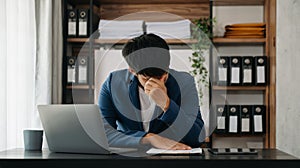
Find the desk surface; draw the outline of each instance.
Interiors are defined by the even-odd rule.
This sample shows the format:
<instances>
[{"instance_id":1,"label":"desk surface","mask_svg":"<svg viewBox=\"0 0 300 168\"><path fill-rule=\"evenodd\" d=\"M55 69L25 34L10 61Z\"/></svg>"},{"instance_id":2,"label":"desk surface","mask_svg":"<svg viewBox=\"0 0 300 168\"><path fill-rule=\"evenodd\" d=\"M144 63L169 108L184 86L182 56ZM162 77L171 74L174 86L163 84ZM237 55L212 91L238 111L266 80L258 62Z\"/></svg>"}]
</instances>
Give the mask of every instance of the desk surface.
<instances>
[{"instance_id":1,"label":"desk surface","mask_svg":"<svg viewBox=\"0 0 300 168\"><path fill-rule=\"evenodd\" d=\"M0 152L0 167L20 166L25 167L28 163L28 167L35 167L32 165L47 167L45 164L50 164L49 167L59 164L68 165L72 167L85 167L89 164L105 164L105 167L137 167L141 168L141 165L151 166L151 165L155 167L156 164L162 164L168 167L173 166L177 167L182 164L185 168L188 163L189 168L194 167L199 167L199 165L210 167L221 166L223 167L227 165L231 167L240 167L241 162L243 162L242 164L257 168L260 167L264 167L266 163L270 166L275 167L280 163L284 162L284 167L299 167L300 165L299 159L293 156L276 149L264 150L258 150L258 155L228 155L224 156L218 155L213 155L204 148L204 155L198 156L186 156L182 155L170 156L162 156L128 157L114 154L112 155L100 155L78 154L56 153L51 152L47 149L43 149L42 151L24 151L24 149L14 149Z\"/></svg>"}]
</instances>

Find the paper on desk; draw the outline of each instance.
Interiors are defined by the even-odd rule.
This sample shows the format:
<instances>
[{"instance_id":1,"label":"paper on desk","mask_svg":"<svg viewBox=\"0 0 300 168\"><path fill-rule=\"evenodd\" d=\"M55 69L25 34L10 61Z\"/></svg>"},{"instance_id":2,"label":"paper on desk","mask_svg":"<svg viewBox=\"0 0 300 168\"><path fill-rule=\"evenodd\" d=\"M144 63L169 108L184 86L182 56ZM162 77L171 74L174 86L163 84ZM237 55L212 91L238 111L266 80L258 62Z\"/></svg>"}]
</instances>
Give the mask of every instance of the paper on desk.
<instances>
[{"instance_id":1,"label":"paper on desk","mask_svg":"<svg viewBox=\"0 0 300 168\"><path fill-rule=\"evenodd\" d=\"M152 148L150 149L145 153L150 154L202 154L202 148L194 148L190 150L170 150L162 149Z\"/></svg>"}]
</instances>

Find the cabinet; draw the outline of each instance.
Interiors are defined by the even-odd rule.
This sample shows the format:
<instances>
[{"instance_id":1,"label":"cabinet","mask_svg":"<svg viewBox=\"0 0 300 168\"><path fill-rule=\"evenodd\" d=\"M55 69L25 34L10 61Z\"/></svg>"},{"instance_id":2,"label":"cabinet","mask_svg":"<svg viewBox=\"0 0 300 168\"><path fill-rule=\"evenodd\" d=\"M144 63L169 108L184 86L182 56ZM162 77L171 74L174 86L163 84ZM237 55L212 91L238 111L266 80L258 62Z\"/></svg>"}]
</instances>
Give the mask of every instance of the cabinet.
<instances>
[{"instance_id":1,"label":"cabinet","mask_svg":"<svg viewBox=\"0 0 300 168\"><path fill-rule=\"evenodd\" d=\"M93 103L94 95L94 85L93 87L94 79L93 67L94 63L93 50L94 43L93 36L96 35L92 33L97 29L99 18L98 8L99 2L91 0L63 0L63 7L64 11L63 20L63 75L62 84L63 90L63 95L62 97L63 103L69 104L75 103L86 104ZM70 17L74 15L74 23L71 23ZM70 12L74 12L71 15Z\"/></svg>"},{"instance_id":2,"label":"cabinet","mask_svg":"<svg viewBox=\"0 0 300 168\"><path fill-rule=\"evenodd\" d=\"M95 20L95 18L102 19L113 20L132 13L150 11L156 11L170 13L185 18L193 20L202 17L209 17L209 0L186 0L188 1L176 0L119 0L64 0L64 20L63 18L64 26L64 42L63 53L64 57L63 72L63 103L94 103L94 74L94 49L100 46L107 45L123 45L128 39L106 40L101 40L97 38L97 33L93 33L93 35L88 37L68 36L68 10L73 9L89 9L89 20ZM80 60L76 59L80 56L88 58L87 65L87 81L85 84L79 83L77 79L72 83L68 82L68 61L71 56L74 56L78 65L80 64ZM147 21L171 21L178 20L178 17L168 17L152 13L142 13L139 15L129 16L125 19L141 19ZM190 44L196 42L195 40L187 39L188 40L168 39L166 43L173 45ZM91 32L95 32L99 22L89 22L88 29ZM79 71L75 69L76 79Z\"/></svg>"},{"instance_id":3,"label":"cabinet","mask_svg":"<svg viewBox=\"0 0 300 168\"><path fill-rule=\"evenodd\" d=\"M68 37L68 9L89 9L89 19L97 21L88 23L89 32L94 32L98 25L99 19L115 19L135 12L156 11L174 14L186 19L194 20L203 17L212 17L215 8L221 6L228 6L234 8L237 6L260 6L263 10L263 20L267 25L266 38L256 39L238 39L215 37L212 40L217 49L220 47L249 46L258 46L262 47L263 55L267 55L269 62L269 83L265 86L232 86L228 87L213 85L210 88L211 92L216 93L225 91L234 92L238 95L240 91L248 92L260 92L263 96L263 103L267 106L266 134L258 136L264 138L264 147L269 148L275 147L275 115L276 93L275 72L276 68L275 63L276 59L275 50L275 4L275 0L216 0L212 1L206 0L64 0L64 20L64 41L63 54L64 58L63 69L63 103L94 103L94 93L95 89L94 74L94 50L100 46L111 45L117 45L121 46L126 43L127 39L115 40L106 40L98 39L96 32L87 37ZM72 83L68 82L68 61L71 56L74 56L78 65L81 64L79 58L83 57L89 60L85 63L87 68L87 72L86 76L87 80L85 83ZM177 18L171 17L165 17L160 15L147 13L142 13L139 15L135 15L130 19L142 19L146 21L173 21ZM198 41L191 39L180 40L176 39L170 39L166 40L169 45L176 46L195 43ZM209 143L213 142L217 135L213 134L210 138ZM210 62L214 62L213 54ZM210 72L215 71L211 67ZM222 135L225 137L234 135ZM214 98L212 94L212 102ZM74 71L79 73L79 70ZM210 67L214 66L212 63Z\"/></svg>"},{"instance_id":4,"label":"cabinet","mask_svg":"<svg viewBox=\"0 0 300 168\"><path fill-rule=\"evenodd\" d=\"M218 100L215 100L220 94L227 95L225 102L232 105L238 104L239 105L262 104L266 106L266 116L265 120L266 132L262 134L255 135L251 134L246 135L240 134L233 134L225 133L219 134L213 133L211 137L212 145L214 148L214 144L218 147L223 146L218 143L213 143L216 141L221 141L225 142L229 139L234 143L239 144L238 140L245 139L262 139L263 144L263 148L275 148L275 140L276 92L275 72L276 68L276 48L275 44L276 36L276 0L253 0L249 1L235 0L214 0L211 4L212 17L216 17L217 23L214 30L215 36L212 40L218 54L212 54L211 61L213 63L210 72L214 72L213 73L211 78L215 79L214 73L216 72L216 59L217 55L226 56L257 56L262 55L267 56L268 64L268 69L267 73L268 79L266 86L221 86L216 84L216 80L213 80L212 93L212 102L213 110L217 110L215 108ZM243 23L247 22L262 22L266 23L266 33L265 38L225 38L219 36L224 34L217 31L224 29L225 25L237 23Z\"/></svg>"}]
</instances>

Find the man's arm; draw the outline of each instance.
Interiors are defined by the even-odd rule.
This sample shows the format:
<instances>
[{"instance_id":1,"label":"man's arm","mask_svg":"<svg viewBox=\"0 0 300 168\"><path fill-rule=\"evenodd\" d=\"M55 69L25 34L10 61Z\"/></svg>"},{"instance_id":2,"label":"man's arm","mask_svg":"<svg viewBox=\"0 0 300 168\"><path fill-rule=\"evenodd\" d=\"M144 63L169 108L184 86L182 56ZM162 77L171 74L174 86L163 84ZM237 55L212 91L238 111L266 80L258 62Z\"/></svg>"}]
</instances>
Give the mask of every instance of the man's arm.
<instances>
[{"instance_id":1,"label":"man's arm","mask_svg":"<svg viewBox=\"0 0 300 168\"><path fill-rule=\"evenodd\" d=\"M141 138L145 136L147 132L133 130L124 132L118 131L116 122L117 120L117 110L113 102L112 98L110 85L112 77L112 73L110 75L104 83L101 89L99 96L99 107L101 111L103 118L104 125L110 146L121 147L139 147L140 145Z\"/></svg>"},{"instance_id":2,"label":"man's arm","mask_svg":"<svg viewBox=\"0 0 300 168\"><path fill-rule=\"evenodd\" d=\"M201 142L205 139L205 132L203 128L204 124L201 115L199 105L198 96L193 77L185 73L185 80L179 81L179 85L181 98L181 104L179 105L173 100L168 98L164 90L167 90L161 86L161 82L157 80L153 79L151 82L150 80L147 89L149 94L165 112L163 114L159 119L158 122L163 122L169 127L164 131L163 131L162 135L166 135L171 138L177 141L180 141L191 146L195 147L199 146ZM165 102L168 107L164 110ZM169 101L165 100L169 99Z\"/></svg>"}]
</instances>

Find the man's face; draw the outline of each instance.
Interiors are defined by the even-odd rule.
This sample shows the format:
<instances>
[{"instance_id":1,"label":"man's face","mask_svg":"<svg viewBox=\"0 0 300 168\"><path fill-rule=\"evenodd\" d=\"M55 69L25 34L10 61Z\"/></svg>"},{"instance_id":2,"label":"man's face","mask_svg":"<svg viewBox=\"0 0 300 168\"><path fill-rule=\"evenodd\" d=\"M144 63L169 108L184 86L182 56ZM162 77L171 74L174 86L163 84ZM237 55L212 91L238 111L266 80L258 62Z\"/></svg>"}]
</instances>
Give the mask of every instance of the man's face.
<instances>
[{"instance_id":1,"label":"man's face","mask_svg":"<svg viewBox=\"0 0 300 168\"><path fill-rule=\"evenodd\" d=\"M145 86L145 84L151 77L142 75L143 74L136 74L137 77L140 83L144 88ZM168 73L165 74L160 77L152 77L153 78L163 81L165 83L167 81Z\"/></svg>"}]
</instances>

